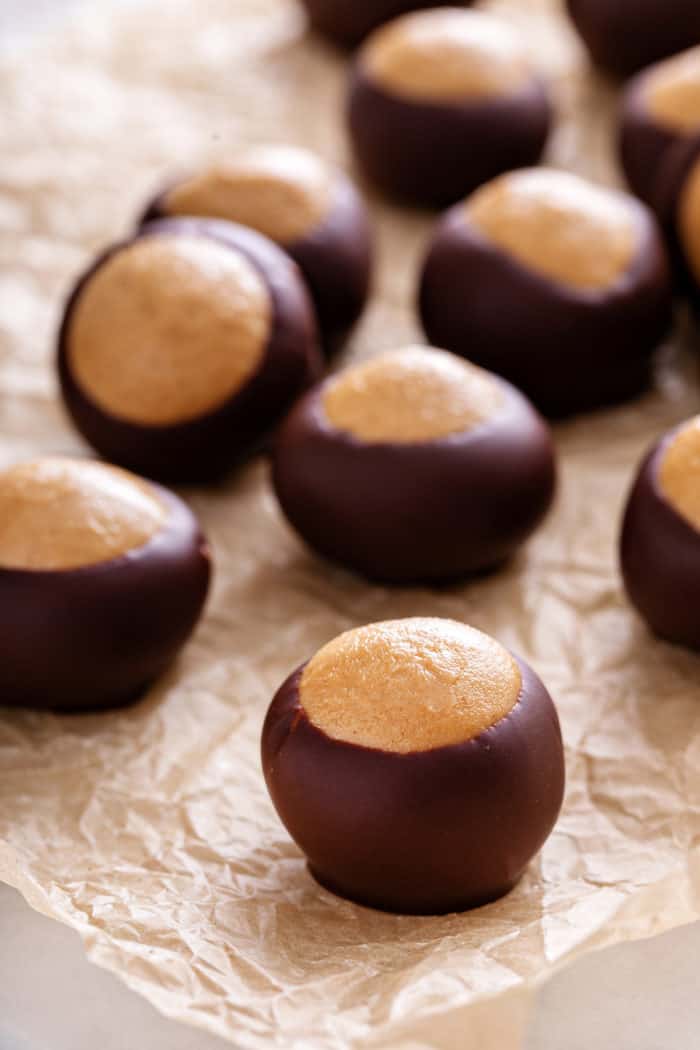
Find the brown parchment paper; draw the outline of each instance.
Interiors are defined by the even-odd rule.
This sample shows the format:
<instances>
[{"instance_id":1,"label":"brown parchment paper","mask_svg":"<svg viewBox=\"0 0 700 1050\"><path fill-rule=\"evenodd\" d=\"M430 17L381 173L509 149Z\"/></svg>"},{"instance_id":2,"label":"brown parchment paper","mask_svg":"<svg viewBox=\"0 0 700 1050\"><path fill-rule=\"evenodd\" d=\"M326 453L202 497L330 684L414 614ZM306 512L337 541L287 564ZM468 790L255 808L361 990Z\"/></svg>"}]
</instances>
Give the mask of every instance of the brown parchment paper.
<instances>
[{"instance_id":1,"label":"brown parchment paper","mask_svg":"<svg viewBox=\"0 0 700 1050\"><path fill-rule=\"evenodd\" d=\"M167 1014L220 1034L241 1048L339 1048L511 1050L519 1046L534 986L551 969L586 949L654 933L700 916L700 664L695 656L653 641L624 601L616 565L616 539L624 496L642 451L666 427L698 410L700 388L691 355L678 344L665 348L656 391L635 404L555 428L563 475L557 505L546 525L517 560L496 577L451 589L389 592L315 560L286 528L268 487L266 464L256 461L222 487L185 493L210 533L216 556L216 581L205 620L179 662L140 705L113 715L73 717L0 712L0 877L18 888L33 906L79 930L93 962L108 967ZM557 829L519 887L506 900L470 914L434 919L391 917L338 901L315 885L270 808L259 769L258 735L269 698L289 671L337 632L363 622L413 614L445 615L473 622L525 656L543 676L559 706L566 740L569 782L565 808ZM28 51L2 53L0 71L0 466L38 452L87 452L62 416L51 366L53 336L64 293L93 250L126 231L145 199L169 173L234 149L241 140L300 142L347 163L340 112L346 64L335 52L308 38L293 0L181 0L133 5L106 1ZM549 160L606 182L616 179L610 144L613 92L592 76L554 0L501 0L490 5L518 25L556 93L561 114ZM381 251L375 298L347 353L353 358L420 337L411 305L416 271L431 219L372 200Z\"/></svg>"}]
</instances>

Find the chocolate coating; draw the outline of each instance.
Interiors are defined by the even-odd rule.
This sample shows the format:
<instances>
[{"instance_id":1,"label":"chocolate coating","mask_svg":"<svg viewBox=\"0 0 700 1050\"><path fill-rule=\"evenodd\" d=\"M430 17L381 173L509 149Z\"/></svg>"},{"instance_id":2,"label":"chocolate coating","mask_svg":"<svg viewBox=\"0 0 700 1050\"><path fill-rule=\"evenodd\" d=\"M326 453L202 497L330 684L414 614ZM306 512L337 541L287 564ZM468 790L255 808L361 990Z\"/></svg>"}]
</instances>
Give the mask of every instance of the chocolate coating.
<instances>
[{"instance_id":1,"label":"chocolate coating","mask_svg":"<svg viewBox=\"0 0 700 1050\"><path fill-rule=\"evenodd\" d=\"M660 165L656 182L654 204L665 230L675 268L676 283L679 289L689 300L696 313L700 315L700 270L694 265L689 252L689 246L683 235L683 220L682 205L684 193L691 177L696 176L700 160L700 134L680 140L667 151Z\"/></svg>"},{"instance_id":2,"label":"chocolate coating","mask_svg":"<svg viewBox=\"0 0 700 1050\"><path fill-rule=\"evenodd\" d=\"M657 196L657 180L667 158L674 147L700 132L700 49L694 49L665 62L659 63L632 78L625 88L620 109L619 132L619 152L626 178L634 193L654 208ZM654 96L668 84L681 82L684 91L663 99L662 113L654 105ZM674 104L685 108L674 113Z\"/></svg>"},{"instance_id":3,"label":"chocolate coating","mask_svg":"<svg viewBox=\"0 0 700 1050\"><path fill-rule=\"evenodd\" d=\"M324 349L332 354L362 313L369 295L373 263L373 238L369 216L364 202L351 180L339 172L334 172L330 207L319 223L295 239L272 238L296 263L306 281L314 303ZM141 220L140 226L169 216L168 197L174 186L170 185L149 204Z\"/></svg>"},{"instance_id":4,"label":"chocolate coating","mask_svg":"<svg viewBox=\"0 0 700 1050\"><path fill-rule=\"evenodd\" d=\"M207 593L210 574L209 548L193 514L178 497L155 484L152 489L167 511L163 527L144 545L110 560L69 570L0 569L0 697L4 705L69 711L92 710L116 706L135 701L174 659L198 622Z\"/></svg>"},{"instance_id":5,"label":"chocolate coating","mask_svg":"<svg viewBox=\"0 0 700 1050\"><path fill-rule=\"evenodd\" d=\"M322 403L326 382L314 388L295 406L278 433L273 456L273 484L284 514L303 539L322 555L372 579L398 584L452 580L494 567L512 555L538 525L551 504L555 483L555 465L551 439L546 425L522 395L510 385L493 377L503 393L502 403L493 416L470 429L440 439L411 442L366 442L331 426Z\"/></svg>"},{"instance_id":6,"label":"chocolate coating","mask_svg":"<svg viewBox=\"0 0 700 1050\"><path fill-rule=\"evenodd\" d=\"M441 0L302 0L314 29L342 47L351 48L357 45L373 30L383 23L403 14L421 9L442 6Z\"/></svg>"},{"instance_id":7,"label":"chocolate coating","mask_svg":"<svg viewBox=\"0 0 700 1050\"><path fill-rule=\"evenodd\" d=\"M348 126L356 158L365 175L385 193L410 203L431 207L443 207L453 203L487 180L504 171L538 163L550 130L552 114L547 90L534 73L521 85L501 94L488 94L452 100L409 98L391 90L372 77L364 68L361 53L351 73L347 107Z\"/></svg>"},{"instance_id":8,"label":"chocolate coating","mask_svg":"<svg viewBox=\"0 0 700 1050\"><path fill-rule=\"evenodd\" d=\"M261 446L296 398L321 372L312 305L296 267L278 247L252 230L221 221L183 218L162 220L143 227L133 238L109 248L80 278L66 306L58 337L58 370L63 398L75 425L89 443L107 459L150 477L179 482L200 482L218 478ZM262 362L248 382L222 405L193 420L167 425L149 425L126 420L104 410L81 388L71 370L69 356L72 316L82 293L92 278L115 254L143 238L181 235L207 238L241 253L262 277L272 301L272 326ZM125 354L134 349L125 346Z\"/></svg>"},{"instance_id":9,"label":"chocolate coating","mask_svg":"<svg viewBox=\"0 0 700 1050\"><path fill-rule=\"evenodd\" d=\"M523 682L518 702L509 714L478 736L462 743L404 754L373 749L331 738L311 723L302 706L299 687L304 665L290 676L277 693L268 712L262 735L262 764L268 790L282 822L305 855L314 878L333 892L367 906L408 914L441 914L479 906L504 895L515 885L552 830L562 804L565 772L560 729L554 705L542 682L523 661L518 661Z\"/></svg>"},{"instance_id":10,"label":"chocolate coating","mask_svg":"<svg viewBox=\"0 0 700 1050\"><path fill-rule=\"evenodd\" d=\"M423 326L431 343L455 352L507 378L524 392L547 415L557 417L623 400L641 392L650 383L652 354L672 324L672 300L670 273L663 240L651 212L638 205L638 245L629 269L608 288L580 289L545 277L492 244L465 220L463 203L448 211L437 225L423 267L419 290L419 305Z\"/></svg>"},{"instance_id":11,"label":"chocolate coating","mask_svg":"<svg viewBox=\"0 0 700 1050\"><path fill-rule=\"evenodd\" d=\"M618 77L626 77L655 62L700 42L700 8L695 0L599 0L567 0L568 11L595 64L604 71Z\"/></svg>"},{"instance_id":12,"label":"chocolate coating","mask_svg":"<svg viewBox=\"0 0 700 1050\"><path fill-rule=\"evenodd\" d=\"M625 589L630 600L655 634L670 642L700 650L700 618L697 611L700 606L700 534L670 503L662 491L659 482L659 473L662 460L677 431L673 431L653 447L643 462L631 491L625 512L620 541L620 560Z\"/></svg>"},{"instance_id":13,"label":"chocolate coating","mask_svg":"<svg viewBox=\"0 0 700 1050\"><path fill-rule=\"evenodd\" d=\"M649 205L654 206L659 169L670 149L682 139L681 133L657 121L649 110L645 98L646 85L648 80L649 72L643 72L630 81L623 95L620 113L619 136L619 153L626 179L632 191Z\"/></svg>"}]
</instances>

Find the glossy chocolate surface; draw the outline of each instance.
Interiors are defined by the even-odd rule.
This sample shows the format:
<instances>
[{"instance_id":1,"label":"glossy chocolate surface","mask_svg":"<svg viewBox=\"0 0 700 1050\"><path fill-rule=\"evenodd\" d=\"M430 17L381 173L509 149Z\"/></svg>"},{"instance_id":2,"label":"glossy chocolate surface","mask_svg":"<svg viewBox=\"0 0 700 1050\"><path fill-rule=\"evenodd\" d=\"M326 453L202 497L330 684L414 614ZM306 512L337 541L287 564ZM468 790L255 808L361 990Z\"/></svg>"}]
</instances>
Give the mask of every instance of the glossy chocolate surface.
<instances>
[{"instance_id":1,"label":"glossy chocolate surface","mask_svg":"<svg viewBox=\"0 0 700 1050\"><path fill-rule=\"evenodd\" d=\"M343 47L350 48L360 43L369 33L380 25L401 15L421 9L443 6L439 0L302 0L313 28L320 33Z\"/></svg>"},{"instance_id":2,"label":"glossy chocolate surface","mask_svg":"<svg viewBox=\"0 0 700 1050\"><path fill-rule=\"evenodd\" d=\"M285 681L271 704L262 733L262 765L268 789L282 822L307 858L312 875L331 891L368 906L401 913L440 914L479 906L502 896L514 886L551 831L561 807L565 776L561 733L555 708L542 682L526 664L518 660L523 677L520 699L507 716L478 736L463 743L406 754L377 750L335 740L312 725L301 706L299 687L303 666Z\"/></svg>"},{"instance_id":3,"label":"glossy chocolate surface","mask_svg":"<svg viewBox=\"0 0 700 1050\"><path fill-rule=\"evenodd\" d=\"M332 353L361 315L369 295L373 264L373 235L369 216L364 201L351 181L338 173L333 188L331 205L322 221L304 235L290 242L276 241L299 267L313 299L324 348L328 354ZM141 226L168 217L167 203L170 187L155 198L148 206L141 221Z\"/></svg>"},{"instance_id":4,"label":"glossy chocolate surface","mask_svg":"<svg viewBox=\"0 0 700 1050\"><path fill-rule=\"evenodd\" d=\"M628 597L654 633L667 641L700 650L700 535L666 499L659 485L659 469L668 444L674 438L675 430L653 448L644 461L632 489L625 512L620 542L621 569Z\"/></svg>"},{"instance_id":5,"label":"glossy chocolate surface","mask_svg":"<svg viewBox=\"0 0 700 1050\"><path fill-rule=\"evenodd\" d=\"M197 624L206 597L210 573L210 553L196 519L183 502L166 490L154 485L155 493L168 511L163 527L144 545L111 560L74 569L50 571L0 568L0 704L70 711L102 709L135 701L172 661Z\"/></svg>"},{"instance_id":6,"label":"glossy chocolate surface","mask_svg":"<svg viewBox=\"0 0 700 1050\"><path fill-rule=\"evenodd\" d=\"M78 430L106 459L150 477L179 482L200 482L216 479L255 451L268 437L298 395L321 373L321 361L317 346L313 308L297 269L282 250L250 229L207 219L166 219L146 225L133 239L108 249L80 279L67 304L58 338L58 369L64 401ZM140 237L181 235L209 237L243 254L263 276L273 302L272 330L263 361L248 383L222 406L190 422L160 426L139 425L103 411L79 386L69 367L68 345L72 312L83 289L95 271L116 252Z\"/></svg>"},{"instance_id":7,"label":"glossy chocolate surface","mask_svg":"<svg viewBox=\"0 0 700 1050\"><path fill-rule=\"evenodd\" d=\"M493 417L472 429L437 440L412 443L365 443L331 426L322 407L324 383L312 390L297 404L280 429L273 454L273 484L284 513L306 542L320 553L372 579L401 584L452 580L494 567L509 557L539 524L551 504L555 483L554 453L548 428L524 397L510 385L499 381L504 393L502 406Z\"/></svg>"},{"instance_id":8,"label":"glossy chocolate surface","mask_svg":"<svg viewBox=\"0 0 700 1050\"><path fill-rule=\"evenodd\" d=\"M700 42L700 6L696 0L567 0L568 11L595 64L604 71L618 77L626 77L651 64Z\"/></svg>"},{"instance_id":9,"label":"glossy chocolate surface","mask_svg":"<svg viewBox=\"0 0 700 1050\"><path fill-rule=\"evenodd\" d=\"M308 284L315 306L324 347L327 353L333 353L363 312L370 292L374 256L373 234L366 206L352 183L344 178L337 183L332 207L323 224L310 235L284 247L298 265Z\"/></svg>"},{"instance_id":10,"label":"glossy chocolate surface","mask_svg":"<svg viewBox=\"0 0 700 1050\"><path fill-rule=\"evenodd\" d=\"M455 202L489 179L503 172L537 163L544 149L551 123L551 108L545 88L535 76L525 87L511 94L475 99L461 103L419 102L394 95L372 80L357 63L352 73L348 101L348 123L357 161L368 178L387 194L410 203L431 207L443 207Z\"/></svg>"},{"instance_id":11,"label":"glossy chocolate surface","mask_svg":"<svg viewBox=\"0 0 700 1050\"><path fill-rule=\"evenodd\" d=\"M462 203L447 212L436 228L423 268L419 291L419 311L429 340L507 378L519 388L547 415L558 417L620 401L640 393L650 382L652 356L673 321L670 271L663 241L653 218L646 210L640 215L639 245L629 272L608 289L582 292L540 276L488 242L466 223Z\"/></svg>"}]
</instances>

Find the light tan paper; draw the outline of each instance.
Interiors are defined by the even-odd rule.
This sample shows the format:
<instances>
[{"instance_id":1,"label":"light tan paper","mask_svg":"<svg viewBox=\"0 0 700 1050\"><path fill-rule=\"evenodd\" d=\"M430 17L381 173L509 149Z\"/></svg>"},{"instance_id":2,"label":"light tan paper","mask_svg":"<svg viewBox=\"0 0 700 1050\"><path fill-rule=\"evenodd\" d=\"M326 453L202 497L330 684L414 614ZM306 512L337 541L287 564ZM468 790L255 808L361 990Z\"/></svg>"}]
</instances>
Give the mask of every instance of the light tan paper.
<instances>
[{"instance_id":1,"label":"light tan paper","mask_svg":"<svg viewBox=\"0 0 700 1050\"><path fill-rule=\"evenodd\" d=\"M0 874L40 910L75 927L92 957L172 1016L226 1036L244 1049L329 1050L355 1045L380 1050L516 1050L537 979L581 950L654 933L700 916L700 663L695 655L654 642L623 599L615 560L619 515L633 470L646 446L669 425L698 410L700 388L691 356L670 347L656 393L633 405L556 427L563 476L558 502L545 527L507 570L487 580L438 592L379 589L318 561L291 534L275 505L261 461L216 490L187 493L213 540L218 575L205 620L179 662L139 707L112 715L68 718L10 711L0 714ZM385 916L336 899L316 886L270 808L260 773L257 741L267 703L286 674L336 633L367 621L414 614L455 616L491 632L534 664L558 703L566 739L569 781L565 809L552 839L509 898L472 914L434 919ZM3 55L0 72L0 466L38 452L82 451L57 402L50 355L62 297L94 249L123 234L147 197L170 174L236 149L238 142L285 138L347 161L340 111L346 69L335 52L307 39L292 0L173 0L144 6L102 3L73 27L27 53ZM493 5L519 25L538 63L555 79L562 118L550 151L552 161L610 182L611 91L588 76L577 43L549 0L504 0ZM373 201L382 260L374 300L349 352L356 357L420 338L411 304L416 270L431 220Z\"/></svg>"}]
</instances>

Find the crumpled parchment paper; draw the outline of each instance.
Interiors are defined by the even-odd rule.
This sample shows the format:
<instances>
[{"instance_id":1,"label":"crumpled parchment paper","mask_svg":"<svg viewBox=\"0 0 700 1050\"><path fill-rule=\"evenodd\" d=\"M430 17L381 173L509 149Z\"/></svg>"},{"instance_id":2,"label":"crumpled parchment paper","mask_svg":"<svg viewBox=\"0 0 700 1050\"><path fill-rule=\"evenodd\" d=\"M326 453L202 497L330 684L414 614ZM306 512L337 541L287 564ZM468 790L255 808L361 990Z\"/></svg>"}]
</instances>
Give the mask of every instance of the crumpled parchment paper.
<instances>
[{"instance_id":1,"label":"crumpled parchment paper","mask_svg":"<svg viewBox=\"0 0 700 1050\"><path fill-rule=\"evenodd\" d=\"M678 344L665 348L656 391L637 403L556 427L563 474L558 502L545 527L506 571L484 581L442 590L391 591L367 584L316 559L291 534L274 503L264 462L255 462L218 489L186 492L214 542L217 574L206 617L179 662L139 706L111 715L76 717L0 712L0 877L18 888L33 906L80 931L92 961L109 968L170 1016L217 1032L244 1049L327 1050L338 1048L516 1050L537 981L580 951L657 932L700 916L700 663L695 655L653 641L626 603L617 571L616 540L624 497L642 450L666 427L698 410L700 386L691 354ZM569 792L557 829L521 884L507 899L470 914L432 919L392 917L342 902L317 887L272 811L259 770L258 735L269 698L288 672L336 633L364 622L412 614L452 616L491 632L534 664L559 704L567 748ZM90 253L127 229L143 202L169 174L234 149L241 140L299 142L347 163L340 110L346 71L342 57L307 36L293 0L178 0L134 5L106 1L29 51L3 53L0 67L0 465L40 452L85 452L58 405L51 347L62 298ZM610 143L614 92L590 74L577 43L553 0L501 0L490 5L518 24L556 93L561 114L549 160L606 182L616 179ZM419 338L412 302L416 271L431 219L372 200L381 251L375 297L347 355L365 354Z\"/></svg>"}]
</instances>

